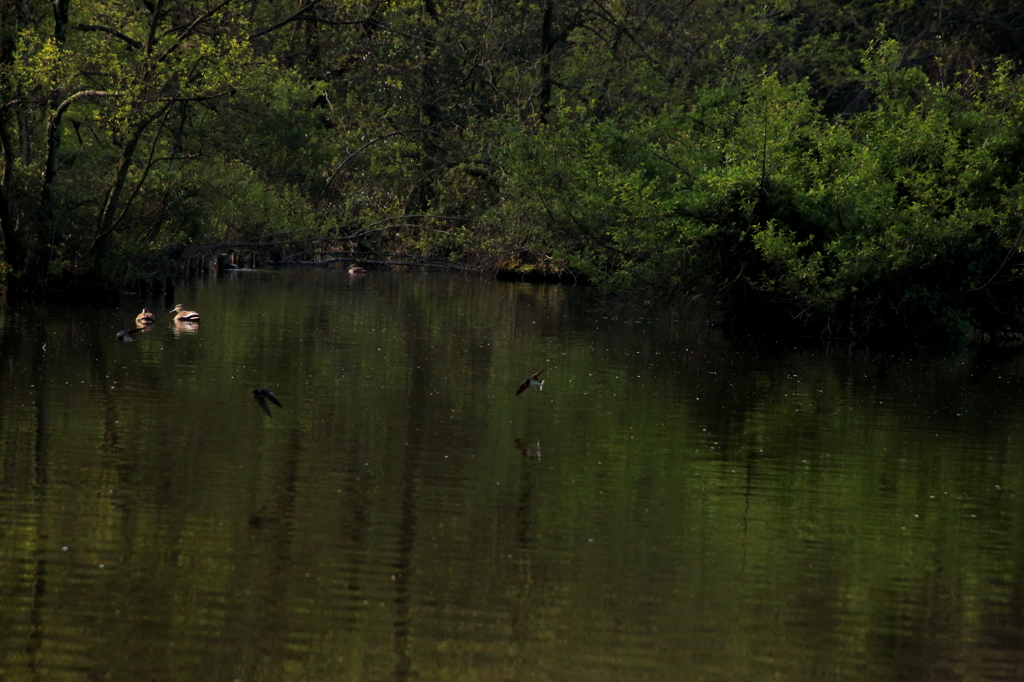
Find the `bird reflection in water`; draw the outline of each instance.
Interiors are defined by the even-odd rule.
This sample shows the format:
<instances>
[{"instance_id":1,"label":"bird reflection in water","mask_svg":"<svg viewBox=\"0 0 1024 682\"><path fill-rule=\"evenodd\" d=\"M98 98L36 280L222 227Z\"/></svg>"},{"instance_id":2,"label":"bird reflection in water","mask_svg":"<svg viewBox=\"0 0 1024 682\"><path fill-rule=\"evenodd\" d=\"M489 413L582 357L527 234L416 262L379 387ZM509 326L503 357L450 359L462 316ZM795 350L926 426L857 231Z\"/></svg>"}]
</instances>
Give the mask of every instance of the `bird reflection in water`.
<instances>
[{"instance_id":1,"label":"bird reflection in water","mask_svg":"<svg viewBox=\"0 0 1024 682\"><path fill-rule=\"evenodd\" d=\"M254 530L259 530L263 528L277 524L281 520L278 516L269 513L266 505L262 505L257 513L251 514L248 520L248 526Z\"/></svg>"},{"instance_id":2,"label":"bird reflection in water","mask_svg":"<svg viewBox=\"0 0 1024 682\"><path fill-rule=\"evenodd\" d=\"M523 440L516 437L514 445L523 457L527 459L535 459L539 460L541 457L541 445L539 440L531 446Z\"/></svg>"},{"instance_id":3,"label":"bird reflection in water","mask_svg":"<svg viewBox=\"0 0 1024 682\"><path fill-rule=\"evenodd\" d=\"M193 335L197 334L200 325L196 322L181 320L174 320L173 325L173 329L175 336L186 335Z\"/></svg>"},{"instance_id":4,"label":"bird reflection in water","mask_svg":"<svg viewBox=\"0 0 1024 682\"><path fill-rule=\"evenodd\" d=\"M122 342L128 343L129 342L135 342L137 334L148 330L147 328L139 327L135 327L122 330L117 333L117 338Z\"/></svg>"}]
</instances>

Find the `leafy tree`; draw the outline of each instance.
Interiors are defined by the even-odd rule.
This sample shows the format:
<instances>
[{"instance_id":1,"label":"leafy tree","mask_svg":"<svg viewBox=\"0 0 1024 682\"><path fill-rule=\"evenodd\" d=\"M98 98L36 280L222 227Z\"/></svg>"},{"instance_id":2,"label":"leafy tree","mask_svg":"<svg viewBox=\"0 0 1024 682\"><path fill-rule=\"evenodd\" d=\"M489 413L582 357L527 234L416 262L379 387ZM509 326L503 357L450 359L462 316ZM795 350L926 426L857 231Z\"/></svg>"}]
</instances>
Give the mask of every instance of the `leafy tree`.
<instances>
[{"instance_id":1,"label":"leafy tree","mask_svg":"<svg viewBox=\"0 0 1024 682\"><path fill-rule=\"evenodd\" d=\"M259 139L246 139L231 150L226 142L234 132L247 127L236 104L243 101L250 109L282 108L273 97L288 97L287 108L304 107L316 97L316 83L285 85L273 60L259 57L251 47L248 22L234 13L234 2L224 0L204 8L166 2L147 5L132 2L74 5L59 3L49 32L26 30L11 45L0 76L18 96L2 105L21 114L14 132L11 116L2 120L6 175L26 171L26 186L19 192L4 191L8 213L4 219L5 259L16 288L25 290L75 274L107 281L137 275L148 253L178 249L204 233L187 227L204 223L205 204L187 201L190 194L204 194L211 171L245 161L243 150L254 148ZM25 151L18 160L13 153L15 135L22 137Z\"/></svg>"}]
</instances>

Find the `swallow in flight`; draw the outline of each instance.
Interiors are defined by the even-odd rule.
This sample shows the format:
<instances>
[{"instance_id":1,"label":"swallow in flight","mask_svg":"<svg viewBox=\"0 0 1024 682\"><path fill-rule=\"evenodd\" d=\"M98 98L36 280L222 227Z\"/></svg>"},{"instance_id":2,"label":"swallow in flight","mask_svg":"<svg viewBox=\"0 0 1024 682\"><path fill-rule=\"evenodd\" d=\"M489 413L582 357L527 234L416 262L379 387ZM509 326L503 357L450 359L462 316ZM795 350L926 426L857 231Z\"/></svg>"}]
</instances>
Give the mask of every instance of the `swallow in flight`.
<instances>
[{"instance_id":1,"label":"swallow in flight","mask_svg":"<svg viewBox=\"0 0 1024 682\"><path fill-rule=\"evenodd\" d=\"M268 404L268 400L279 407L283 407L281 404L272 392L266 389L259 388L255 388L251 391L260 408L263 410L268 417L272 416L270 408Z\"/></svg>"},{"instance_id":2,"label":"swallow in flight","mask_svg":"<svg viewBox=\"0 0 1024 682\"><path fill-rule=\"evenodd\" d=\"M516 395L520 394L532 386L536 386L541 391L545 380L538 380L538 378L544 370L542 369L529 377L522 382L517 391Z\"/></svg>"}]
</instances>

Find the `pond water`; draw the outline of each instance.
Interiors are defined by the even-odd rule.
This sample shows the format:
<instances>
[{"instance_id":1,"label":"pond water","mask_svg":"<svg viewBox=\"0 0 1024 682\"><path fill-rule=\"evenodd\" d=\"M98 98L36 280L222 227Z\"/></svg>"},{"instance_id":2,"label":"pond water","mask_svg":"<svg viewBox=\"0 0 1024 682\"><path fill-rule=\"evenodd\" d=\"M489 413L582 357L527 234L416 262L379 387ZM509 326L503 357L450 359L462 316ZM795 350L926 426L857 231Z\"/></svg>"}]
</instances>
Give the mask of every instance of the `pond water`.
<instances>
[{"instance_id":1,"label":"pond water","mask_svg":"<svg viewBox=\"0 0 1024 682\"><path fill-rule=\"evenodd\" d=\"M159 321L130 344L115 338L141 308L6 307L0 327L0 678L6 680L790 680L1021 680L1024 676L1024 360L1020 353L892 356L843 348L743 350L703 324L649 318L640 310L601 304L579 289L430 274L258 271L180 285L173 301L145 300ZM175 327L167 311L177 301L203 315L197 328ZM249 392L256 386L274 391L282 405L266 416ZM542 368L545 385L515 395L521 380Z\"/></svg>"}]
</instances>

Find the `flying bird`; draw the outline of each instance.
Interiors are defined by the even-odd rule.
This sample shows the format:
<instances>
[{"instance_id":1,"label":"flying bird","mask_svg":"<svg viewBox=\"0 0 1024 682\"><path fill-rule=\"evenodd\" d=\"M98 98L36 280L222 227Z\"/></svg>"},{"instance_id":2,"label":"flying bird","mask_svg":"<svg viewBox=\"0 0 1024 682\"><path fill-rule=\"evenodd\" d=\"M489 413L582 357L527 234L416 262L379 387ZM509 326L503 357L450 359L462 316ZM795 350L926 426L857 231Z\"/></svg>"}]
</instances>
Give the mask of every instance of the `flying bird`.
<instances>
[{"instance_id":1,"label":"flying bird","mask_svg":"<svg viewBox=\"0 0 1024 682\"><path fill-rule=\"evenodd\" d=\"M175 307L170 313L176 313L174 321L184 321L197 322L201 319L198 312L185 310L183 305L179 303Z\"/></svg>"},{"instance_id":2,"label":"flying bird","mask_svg":"<svg viewBox=\"0 0 1024 682\"><path fill-rule=\"evenodd\" d=\"M283 407L282 405L271 391L261 388L254 388L251 392L259 406L265 413L268 417L272 416L270 408L268 404L268 400L279 407Z\"/></svg>"},{"instance_id":3,"label":"flying bird","mask_svg":"<svg viewBox=\"0 0 1024 682\"><path fill-rule=\"evenodd\" d=\"M529 377L523 381L516 392L517 396L532 386L536 386L541 391L545 380L538 380L538 378L544 370L542 369Z\"/></svg>"}]
</instances>

